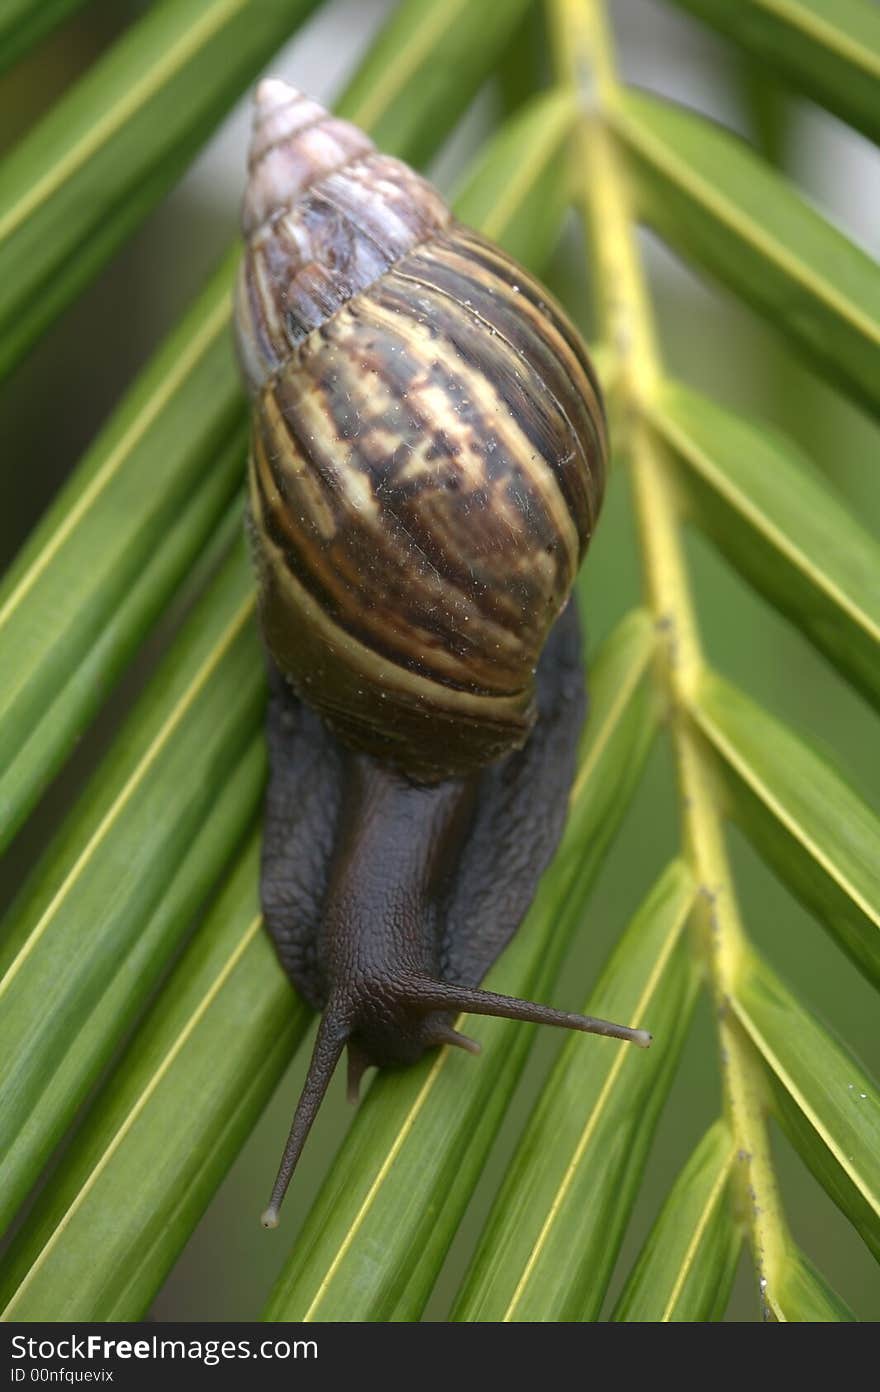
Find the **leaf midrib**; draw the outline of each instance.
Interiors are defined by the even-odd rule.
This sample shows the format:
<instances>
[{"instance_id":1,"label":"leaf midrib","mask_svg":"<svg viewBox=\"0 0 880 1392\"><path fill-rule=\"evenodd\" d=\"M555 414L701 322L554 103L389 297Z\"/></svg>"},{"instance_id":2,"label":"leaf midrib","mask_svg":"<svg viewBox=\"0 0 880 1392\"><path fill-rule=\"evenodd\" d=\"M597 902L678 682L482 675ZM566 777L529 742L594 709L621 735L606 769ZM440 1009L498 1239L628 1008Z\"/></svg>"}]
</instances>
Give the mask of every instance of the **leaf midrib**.
<instances>
[{"instance_id":1,"label":"leaf midrib","mask_svg":"<svg viewBox=\"0 0 880 1392\"><path fill-rule=\"evenodd\" d=\"M3 1318L8 1317L15 1303L35 1278L44 1262L60 1239L152 1097L186 1044L229 978L250 944L256 937L262 926L262 915L258 914L253 919L165 1054L144 1088L137 1097L80 1189L60 1220L3 1312Z\"/></svg>"},{"instance_id":2,"label":"leaf midrib","mask_svg":"<svg viewBox=\"0 0 880 1392\"><path fill-rule=\"evenodd\" d=\"M802 574L808 579L854 622L874 642L880 644L880 626L846 592L833 582L825 570L815 568L806 552L794 544L790 536L778 527L724 471L687 432L670 418L660 405L650 411L651 419L666 438L737 512Z\"/></svg>"},{"instance_id":3,"label":"leaf midrib","mask_svg":"<svg viewBox=\"0 0 880 1392\"><path fill-rule=\"evenodd\" d=\"M813 297L836 315L840 322L850 325L873 344L880 346L880 326L870 317L861 313L857 305L828 281L818 276L812 267L777 237L764 229L717 186L708 184L700 172L684 159L677 160L662 141L652 136L643 120L631 116L622 105L617 105L609 115L612 125L625 142L642 149L674 184L688 193L698 205L702 205L715 215L719 223L733 229L743 242L758 249L770 263L789 278L805 287ZM802 212L815 217L825 231L836 232L815 209L798 197ZM853 250L857 250L843 233L836 233Z\"/></svg>"},{"instance_id":4,"label":"leaf midrib","mask_svg":"<svg viewBox=\"0 0 880 1392\"><path fill-rule=\"evenodd\" d=\"M250 594L240 606L181 696L174 705L134 769L125 782L32 930L28 935L0 982L0 998L6 992L49 927L54 917L125 808L198 698L251 615L256 602Z\"/></svg>"},{"instance_id":5,"label":"leaf midrib","mask_svg":"<svg viewBox=\"0 0 880 1392\"><path fill-rule=\"evenodd\" d=\"M573 1182L582 1157L600 1121L607 1101L627 1058L624 1048L619 1048L604 1083L587 1119L541 1228L529 1255L509 1303L501 1317L501 1322L511 1322L555 1224ZM690 896L679 905L679 910L655 959L650 973L631 1015L633 1026L640 1027L693 906L696 896L696 886L692 885Z\"/></svg>"},{"instance_id":6,"label":"leaf midrib","mask_svg":"<svg viewBox=\"0 0 880 1392\"><path fill-rule=\"evenodd\" d=\"M219 0L214 8L193 24L171 48L100 118L93 123L76 144L69 149L64 157L51 167L0 220L0 241L10 237L38 207L45 202L112 138L138 108L146 104L227 21L234 13L245 8L248 0Z\"/></svg>"},{"instance_id":7,"label":"leaf midrib","mask_svg":"<svg viewBox=\"0 0 880 1392\"><path fill-rule=\"evenodd\" d=\"M822 48L834 50L867 74L880 77L880 52L873 54L868 46L861 44L843 31L811 10L797 4L795 0L751 0L754 4L782 18L784 22L808 35Z\"/></svg>"}]
</instances>

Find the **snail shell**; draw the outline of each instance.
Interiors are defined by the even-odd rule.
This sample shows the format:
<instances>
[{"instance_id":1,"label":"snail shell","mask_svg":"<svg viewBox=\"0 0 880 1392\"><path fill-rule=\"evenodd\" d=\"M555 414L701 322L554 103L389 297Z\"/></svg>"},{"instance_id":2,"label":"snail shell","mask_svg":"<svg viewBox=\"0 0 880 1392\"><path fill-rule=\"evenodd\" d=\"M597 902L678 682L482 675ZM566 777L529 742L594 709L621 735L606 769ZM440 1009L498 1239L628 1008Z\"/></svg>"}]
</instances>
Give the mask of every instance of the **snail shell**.
<instances>
[{"instance_id":1,"label":"snail shell","mask_svg":"<svg viewBox=\"0 0 880 1392\"><path fill-rule=\"evenodd\" d=\"M365 134L276 79L259 86L243 216L246 246L237 286L235 318L240 362L255 404L250 476L251 533L258 568L262 630L277 666L348 747L368 752L423 784L469 772L524 744L535 719L534 675L548 633L566 601L601 506L606 466L605 425L599 390L586 352L563 312L529 274L481 236L456 221L432 185L398 160L377 152Z\"/></svg>"}]
</instances>

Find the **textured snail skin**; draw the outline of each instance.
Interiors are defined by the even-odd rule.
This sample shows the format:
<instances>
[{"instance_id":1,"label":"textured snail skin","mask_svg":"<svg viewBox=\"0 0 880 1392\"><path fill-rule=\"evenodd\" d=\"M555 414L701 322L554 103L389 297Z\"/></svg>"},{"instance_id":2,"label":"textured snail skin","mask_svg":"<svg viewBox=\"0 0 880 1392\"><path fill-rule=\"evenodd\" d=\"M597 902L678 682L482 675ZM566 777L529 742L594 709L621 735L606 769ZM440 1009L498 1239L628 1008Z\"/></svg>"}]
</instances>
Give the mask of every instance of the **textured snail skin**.
<instances>
[{"instance_id":1,"label":"textured snail skin","mask_svg":"<svg viewBox=\"0 0 880 1392\"><path fill-rule=\"evenodd\" d=\"M261 628L270 658L269 763L261 890L265 917L283 965L301 994L325 1013L265 1223L270 1227L338 1057L347 1045L351 1093L365 1066L405 1064L442 1042L476 1048L451 1025L459 1010L536 1020L648 1042L643 1033L482 991L477 984L518 926L561 833L585 703L578 620L569 592L598 516L605 480L606 442L602 400L587 354L564 314L532 277L479 235L456 222L436 191L407 165L378 153L364 134L276 79L258 88L243 217L245 249L236 291L235 320L239 359L254 405L249 484L249 527L258 582Z\"/></svg>"}]
</instances>

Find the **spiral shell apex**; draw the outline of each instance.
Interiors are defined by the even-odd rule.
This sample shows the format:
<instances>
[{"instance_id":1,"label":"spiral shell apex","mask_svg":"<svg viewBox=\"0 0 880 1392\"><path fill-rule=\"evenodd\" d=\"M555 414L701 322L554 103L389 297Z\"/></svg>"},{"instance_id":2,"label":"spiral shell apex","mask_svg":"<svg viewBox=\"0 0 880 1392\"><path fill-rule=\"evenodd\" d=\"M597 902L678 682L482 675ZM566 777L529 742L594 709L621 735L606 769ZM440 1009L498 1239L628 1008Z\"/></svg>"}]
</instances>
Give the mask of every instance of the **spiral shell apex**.
<instances>
[{"instance_id":1,"label":"spiral shell apex","mask_svg":"<svg viewBox=\"0 0 880 1392\"><path fill-rule=\"evenodd\" d=\"M258 87L243 218L246 246L235 297L239 357L255 405L250 481L250 515L264 637L277 666L345 744L373 755L420 783L468 773L524 743L534 718L533 677L544 641L568 596L602 503L606 457L604 414L592 366L574 328L541 286L499 249L455 220L432 185L401 162L377 152L365 134L276 79Z\"/></svg>"}]
</instances>

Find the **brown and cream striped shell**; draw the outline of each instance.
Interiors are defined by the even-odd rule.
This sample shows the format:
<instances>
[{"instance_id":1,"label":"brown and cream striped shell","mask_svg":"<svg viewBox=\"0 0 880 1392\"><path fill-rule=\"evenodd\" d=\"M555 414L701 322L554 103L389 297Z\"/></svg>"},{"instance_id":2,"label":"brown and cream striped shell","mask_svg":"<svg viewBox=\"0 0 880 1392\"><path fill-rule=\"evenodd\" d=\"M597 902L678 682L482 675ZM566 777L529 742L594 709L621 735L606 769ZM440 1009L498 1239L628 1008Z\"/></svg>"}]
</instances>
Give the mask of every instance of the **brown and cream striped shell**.
<instances>
[{"instance_id":1,"label":"brown and cream striped shell","mask_svg":"<svg viewBox=\"0 0 880 1392\"><path fill-rule=\"evenodd\" d=\"M250 514L264 636L275 663L341 739L424 783L470 772L525 742L533 720L533 676L548 631L567 599L602 503L606 461L604 413L593 369L576 331L540 284L499 249L455 220L437 192L406 165L377 151L365 134L278 80L267 80L258 87L243 218L246 246L236 293L237 349L255 406L250 473Z\"/></svg>"}]
</instances>

